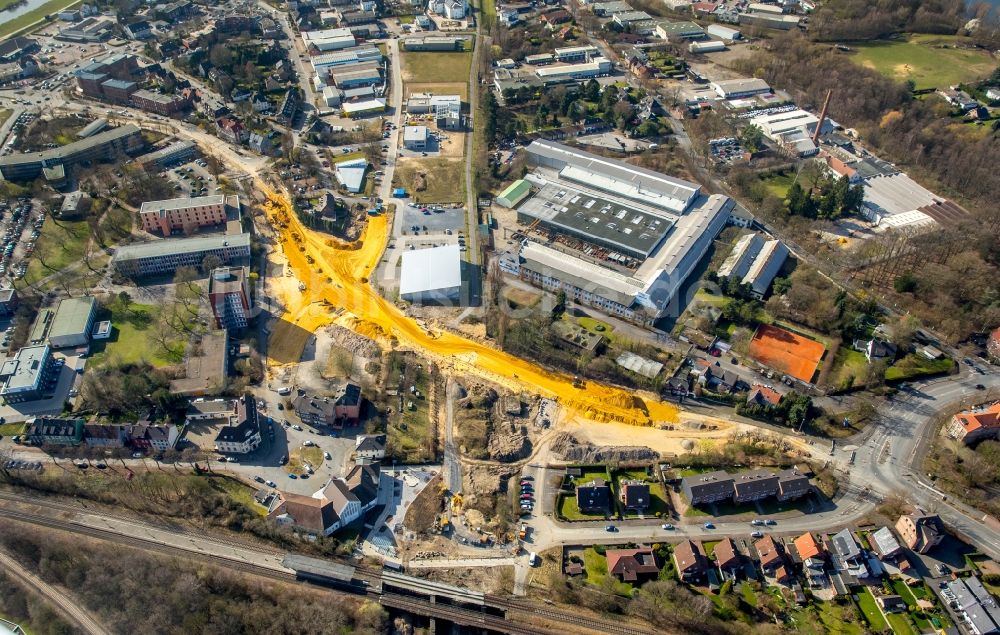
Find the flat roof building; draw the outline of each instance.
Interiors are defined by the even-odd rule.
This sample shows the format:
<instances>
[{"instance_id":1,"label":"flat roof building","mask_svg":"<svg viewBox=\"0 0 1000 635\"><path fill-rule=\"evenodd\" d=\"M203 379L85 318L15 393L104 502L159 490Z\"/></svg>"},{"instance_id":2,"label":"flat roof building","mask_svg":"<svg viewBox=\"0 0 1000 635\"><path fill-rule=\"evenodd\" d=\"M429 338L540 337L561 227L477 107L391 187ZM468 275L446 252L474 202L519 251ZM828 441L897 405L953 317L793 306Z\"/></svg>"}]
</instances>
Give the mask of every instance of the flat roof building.
<instances>
[{"instance_id":1,"label":"flat roof building","mask_svg":"<svg viewBox=\"0 0 1000 635\"><path fill-rule=\"evenodd\" d=\"M528 157L533 163L561 170L560 176L571 181L577 181L590 187L606 191L675 213L680 213L686 210L700 192L699 185L612 159L602 157L561 144L544 140L535 140L527 148Z\"/></svg>"},{"instance_id":2,"label":"flat roof building","mask_svg":"<svg viewBox=\"0 0 1000 635\"><path fill-rule=\"evenodd\" d=\"M174 163L179 163L190 159L195 156L197 148L193 142L184 140L186 141L178 141L156 151L143 155L137 159L137 162L145 166L154 166L160 168L166 167Z\"/></svg>"},{"instance_id":3,"label":"flat roof building","mask_svg":"<svg viewBox=\"0 0 1000 635\"><path fill-rule=\"evenodd\" d=\"M712 87L718 95L724 99L733 99L771 92L771 88L764 80L755 78L741 78L743 79L723 80L710 83Z\"/></svg>"},{"instance_id":4,"label":"flat roof building","mask_svg":"<svg viewBox=\"0 0 1000 635\"><path fill-rule=\"evenodd\" d=\"M96 300L92 295L75 298L66 298L61 301L55 313L48 335L49 343L54 349L87 345L96 314Z\"/></svg>"},{"instance_id":5,"label":"flat roof building","mask_svg":"<svg viewBox=\"0 0 1000 635\"><path fill-rule=\"evenodd\" d=\"M444 304L453 305L459 302L462 282L460 249L457 244L427 249L403 251L399 291L400 297L406 301L422 304Z\"/></svg>"},{"instance_id":6,"label":"flat roof building","mask_svg":"<svg viewBox=\"0 0 1000 635\"><path fill-rule=\"evenodd\" d=\"M610 61L603 57L595 57L587 62L544 66L536 69L535 74L543 83L558 82L575 79L581 79L601 76L609 73L612 67Z\"/></svg>"},{"instance_id":7,"label":"flat roof building","mask_svg":"<svg viewBox=\"0 0 1000 635\"><path fill-rule=\"evenodd\" d=\"M427 126L405 126L403 132L403 144L406 149L414 151L422 151L426 149L429 136L429 132Z\"/></svg>"},{"instance_id":8,"label":"flat roof building","mask_svg":"<svg viewBox=\"0 0 1000 635\"><path fill-rule=\"evenodd\" d=\"M227 218L224 194L190 198L181 198L143 202L139 212L144 231L169 236L176 230L191 233L201 227L225 224Z\"/></svg>"},{"instance_id":9,"label":"flat roof building","mask_svg":"<svg viewBox=\"0 0 1000 635\"><path fill-rule=\"evenodd\" d=\"M43 151L9 155L0 158L0 173L6 180L19 181L32 180L48 170L55 170L65 176L65 168L79 162L91 160L106 160L120 155L132 153L145 145L139 128L131 123L120 127L98 133L84 139L56 148Z\"/></svg>"},{"instance_id":10,"label":"flat roof building","mask_svg":"<svg viewBox=\"0 0 1000 635\"><path fill-rule=\"evenodd\" d=\"M335 172L338 180L348 192L357 193L363 189L364 185L364 179L368 164L367 160L363 158L359 158L340 162L334 164Z\"/></svg>"},{"instance_id":11,"label":"flat roof building","mask_svg":"<svg viewBox=\"0 0 1000 635\"><path fill-rule=\"evenodd\" d=\"M10 404L21 403L41 399L49 389L51 381L55 377L50 365L51 355L48 343L22 347L14 357L4 362L0 368L0 378L3 382L0 396Z\"/></svg>"},{"instance_id":12,"label":"flat roof building","mask_svg":"<svg viewBox=\"0 0 1000 635\"><path fill-rule=\"evenodd\" d=\"M212 270L209 281L208 298L211 305L217 328L227 329L238 329L245 328L249 323L251 304L249 282L249 268L242 266L223 267Z\"/></svg>"},{"instance_id":13,"label":"flat roof building","mask_svg":"<svg viewBox=\"0 0 1000 635\"><path fill-rule=\"evenodd\" d=\"M333 29L303 32L302 35L303 40L307 47L312 47L319 51L326 51L349 48L355 46L357 42L351 30L347 28L341 28L337 29Z\"/></svg>"},{"instance_id":14,"label":"flat roof building","mask_svg":"<svg viewBox=\"0 0 1000 635\"><path fill-rule=\"evenodd\" d=\"M704 38L706 33L704 29L696 23L689 21L684 21L678 22L665 20L657 21L655 31L657 36L662 39L669 41L696 39Z\"/></svg>"},{"instance_id":15,"label":"flat roof building","mask_svg":"<svg viewBox=\"0 0 1000 635\"><path fill-rule=\"evenodd\" d=\"M122 246L117 249L112 259L112 268L120 275L132 278L171 273L181 266L200 267L206 255L212 254L218 257L224 265L247 264L250 256L250 235L246 233L234 235L212 236L159 240Z\"/></svg>"}]
</instances>

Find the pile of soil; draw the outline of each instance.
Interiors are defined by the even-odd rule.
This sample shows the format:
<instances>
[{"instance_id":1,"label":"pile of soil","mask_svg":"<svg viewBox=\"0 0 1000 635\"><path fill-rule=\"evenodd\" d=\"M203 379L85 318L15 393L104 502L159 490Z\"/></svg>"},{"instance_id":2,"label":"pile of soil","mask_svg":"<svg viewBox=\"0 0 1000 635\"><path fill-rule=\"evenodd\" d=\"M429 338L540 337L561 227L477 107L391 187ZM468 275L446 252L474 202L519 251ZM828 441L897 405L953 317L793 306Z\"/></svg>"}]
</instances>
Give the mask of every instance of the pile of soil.
<instances>
[{"instance_id":1,"label":"pile of soil","mask_svg":"<svg viewBox=\"0 0 1000 635\"><path fill-rule=\"evenodd\" d=\"M333 340L337 346L352 353L368 359L375 359L379 358L381 354L381 350L375 341L362 335L356 333L342 326L337 325L329 326L329 331Z\"/></svg>"},{"instance_id":2,"label":"pile of soil","mask_svg":"<svg viewBox=\"0 0 1000 635\"><path fill-rule=\"evenodd\" d=\"M571 434L564 432L554 437L551 446L552 451L565 460L580 463L633 463L658 461L661 455L651 448L643 446L596 446L589 442L581 442Z\"/></svg>"}]
</instances>

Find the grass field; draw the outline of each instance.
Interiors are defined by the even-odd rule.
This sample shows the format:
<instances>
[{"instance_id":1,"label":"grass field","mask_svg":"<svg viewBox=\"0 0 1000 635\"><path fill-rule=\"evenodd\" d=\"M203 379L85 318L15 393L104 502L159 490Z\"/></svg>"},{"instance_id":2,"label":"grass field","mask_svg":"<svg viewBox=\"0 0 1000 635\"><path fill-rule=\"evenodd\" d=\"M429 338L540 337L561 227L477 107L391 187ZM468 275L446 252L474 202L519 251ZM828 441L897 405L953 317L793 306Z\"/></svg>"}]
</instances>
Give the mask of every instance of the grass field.
<instances>
[{"instance_id":1,"label":"grass field","mask_svg":"<svg viewBox=\"0 0 1000 635\"><path fill-rule=\"evenodd\" d=\"M575 495L571 494L561 494L558 503L558 514L567 520L572 521L590 521L604 519L605 514L586 514L581 512L578 507Z\"/></svg>"},{"instance_id":2,"label":"grass field","mask_svg":"<svg viewBox=\"0 0 1000 635\"><path fill-rule=\"evenodd\" d=\"M401 52L402 74L403 82L424 83L467 83L470 76L472 57L471 52Z\"/></svg>"},{"instance_id":3,"label":"grass field","mask_svg":"<svg viewBox=\"0 0 1000 635\"><path fill-rule=\"evenodd\" d=\"M2 125L13 115L13 110L9 109L0 109L0 125Z\"/></svg>"},{"instance_id":4,"label":"grass field","mask_svg":"<svg viewBox=\"0 0 1000 635\"><path fill-rule=\"evenodd\" d=\"M506 287L502 293L503 297L511 304L513 304L512 308L529 307L535 306L542 299L542 294L515 287Z\"/></svg>"},{"instance_id":5,"label":"grass field","mask_svg":"<svg viewBox=\"0 0 1000 635\"><path fill-rule=\"evenodd\" d=\"M886 617L893 632L897 635L917 635L917 632L903 614L889 614Z\"/></svg>"},{"instance_id":6,"label":"grass field","mask_svg":"<svg viewBox=\"0 0 1000 635\"><path fill-rule=\"evenodd\" d=\"M772 174L761 181L768 192L781 199L784 200L787 195L788 190L794 182L793 176L786 174Z\"/></svg>"},{"instance_id":7,"label":"grass field","mask_svg":"<svg viewBox=\"0 0 1000 635\"><path fill-rule=\"evenodd\" d=\"M12 423L0 424L0 436L11 436L20 434L24 431L25 423L23 422Z\"/></svg>"},{"instance_id":8,"label":"grass field","mask_svg":"<svg viewBox=\"0 0 1000 635\"><path fill-rule=\"evenodd\" d=\"M962 43L962 38L933 35L912 35L904 39L849 44L857 52L853 57L858 64L876 70L883 75L901 81L912 80L917 89L930 88L945 88L950 85L985 78L997 64L986 51L975 49L942 48L942 46Z\"/></svg>"},{"instance_id":9,"label":"grass field","mask_svg":"<svg viewBox=\"0 0 1000 635\"><path fill-rule=\"evenodd\" d=\"M951 370L954 363L952 359L946 358L935 360L929 360L921 355L909 354L886 370L885 377L887 381L903 380L921 376L945 373Z\"/></svg>"},{"instance_id":10,"label":"grass field","mask_svg":"<svg viewBox=\"0 0 1000 635\"><path fill-rule=\"evenodd\" d=\"M397 162L397 167L394 178L394 185L405 188L410 194L413 201L419 203L434 203L461 202L465 201L464 162L460 159L429 158L419 159L400 158ZM416 190L422 180L423 189Z\"/></svg>"},{"instance_id":11,"label":"grass field","mask_svg":"<svg viewBox=\"0 0 1000 635\"><path fill-rule=\"evenodd\" d=\"M217 478L210 481L214 487L226 493L228 497L242 504L250 510L261 516L267 516L267 510L254 500L254 490L246 485L235 480L227 478Z\"/></svg>"},{"instance_id":12,"label":"grass field","mask_svg":"<svg viewBox=\"0 0 1000 635\"><path fill-rule=\"evenodd\" d=\"M600 587L604 585L608 575L607 561L605 556L598 553L592 548L587 548L584 552L583 556L586 573L586 578L588 583L596 585ZM612 587L615 594L627 597L631 596L633 588L631 584L621 582L612 577Z\"/></svg>"},{"instance_id":13,"label":"grass field","mask_svg":"<svg viewBox=\"0 0 1000 635\"><path fill-rule=\"evenodd\" d=\"M299 446L289 451L288 462L284 467L285 471L289 473L302 474L305 470L304 465L307 461L314 470L318 469L324 460L323 450L318 447L307 447Z\"/></svg>"},{"instance_id":14,"label":"grass field","mask_svg":"<svg viewBox=\"0 0 1000 635\"><path fill-rule=\"evenodd\" d=\"M865 379L868 367L868 363L864 353L850 349L847 345L843 345L837 352L829 384L836 388L846 388L862 384Z\"/></svg>"},{"instance_id":15,"label":"grass field","mask_svg":"<svg viewBox=\"0 0 1000 635\"><path fill-rule=\"evenodd\" d=\"M403 463L418 463L428 461L433 455L433 430L429 402L426 397L418 398L407 393L405 400L407 406L400 415L393 414L387 429L388 444L397 460ZM397 377L401 374L406 375L402 385L414 386L417 392L424 396L428 395L431 387L431 380L427 367L416 356L399 353L391 353L389 377ZM412 402L413 408L408 406Z\"/></svg>"},{"instance_id":16,"label":"grass field","mask_svg":"<svg viewBox=\"0 0 1000 635\"><path fill-rule=\"evenodd\" d=\"M812 607L793 610L790 614L793 620L794 632L801 633L805 635L862 635L865 631L862 625L858 625L853 605L849 604L841 606L833 602L815 602Z\"/></svg>"},{"instance_id":17,"label":"grass field","mask_svg":"<svg viewBox=\"0 0 1000 635\"><path fill-rule=\"evenodd\" d=\"M855 587L854 592L858 598L858 605L864 615L872 630L876 632L883 632L888 629L888 624L878 608L874 597L866 587Z\"/></svg>"},{"instance_id":18,"label":"grass field","mask_svg":"<svg viewBox=\"0 0 1000 635\"><path fill-rule=\"evenodd\" d=\"M55 14L65 9L79 4L79 0L50 0L50 1L33 10L15 18L13 18L0 24L0 39L17 33L28 27L37 21L44 19L46 15ZM47 21L42 24L48 24Z\"/></svg>"},{"instance_id":19,"label":"grass field","mask_svg":"<svg viewBox=\"0 0 1000 635\"><path fill-rule=\"evenodd\" d=\"M46 219L36 244L35 252L31 257L26 274L22 282L26 284L33 284L46 277L64 269L70 265L81 261L86 251L90 236L90 229L86 221L59 221L58 225L53 219Z\"/></svg>"},{"instance_id":20,"label":"grass field","mask_svg":"<svg viewBox=\"0 0 1000 635\"><path fill-rule=\"evenodd\" d=\"M111 305L113 330L110 338L105 340L95 340L91 345L91 360L88 364L96 366L128 364L145 361L156 367L160 367L179 363L183 358L185 343L181 341L169 351L165 351L161 345L151 336L150 331L160 311L160 307L146 304L130 304L127 312L117 301Z\"/></svg>"}]
</instances>

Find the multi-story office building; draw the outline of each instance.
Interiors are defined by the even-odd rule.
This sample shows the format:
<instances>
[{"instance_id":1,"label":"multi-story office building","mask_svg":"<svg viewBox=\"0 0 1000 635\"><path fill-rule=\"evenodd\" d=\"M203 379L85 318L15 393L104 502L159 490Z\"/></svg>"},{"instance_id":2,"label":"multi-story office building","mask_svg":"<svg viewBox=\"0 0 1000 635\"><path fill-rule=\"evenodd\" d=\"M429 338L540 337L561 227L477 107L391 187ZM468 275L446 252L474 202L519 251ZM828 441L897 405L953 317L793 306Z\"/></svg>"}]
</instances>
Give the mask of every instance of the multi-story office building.
<instances>
[{"instance_id":1,"label":"multi-story office building","mask_svg":"<svg viewBox=\"0 0 1000 635\"><path fill-rule=\"evenodd\" d=\"M193 197L144 202L140 209L140 217L145 231L169 236L173 231L177 230L189 233L200 227L224 224L227 219L224 195Z\"/></svg>"},{"instance_id":2,"label":"multi-story office building","mask_svg":"<svg viewBox=\"0 0 1000 635\"><path fill-rule=\"evenodd\" d=\"M134 278L174 272L178 267L187 266L200 267L207 255L215 255L226 265L248 264L250 256L250 234L245 233L236 235L212 236L161 240L129 245L118 248L112 259L112 266L115 272L126 277Z\"/></svg>"}]
</instances>

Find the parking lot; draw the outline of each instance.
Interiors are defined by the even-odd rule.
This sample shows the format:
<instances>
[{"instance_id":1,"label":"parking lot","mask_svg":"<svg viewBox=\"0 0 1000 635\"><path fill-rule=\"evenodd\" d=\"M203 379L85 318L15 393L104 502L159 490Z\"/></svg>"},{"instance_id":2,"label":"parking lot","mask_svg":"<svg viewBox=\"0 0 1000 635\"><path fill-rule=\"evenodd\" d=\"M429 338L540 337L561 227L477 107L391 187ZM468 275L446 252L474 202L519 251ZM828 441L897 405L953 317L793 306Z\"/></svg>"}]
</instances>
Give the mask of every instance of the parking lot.
<instances>
[{"instance_id":1,"label":"parking lot","mask_svg":"<svg viewBox=\"0 0 1000 635\"><path fill-rule=\"evenodd\" d=\"M435 206L427 207L408 205L402 208L402 226L404 235L413 234L419 232L420 235L445 234L449 229L454 233L464 230L466 217L464 208L440 208ZM420 230L413 230L414 226L419 226ZM421 210L427 209L426 213Z\"/></svg>"},{"instance_id":2,"label":"parking lot","mask_svg":"<svg viewBox=\"0 0 1000 635\"><path fill-rule=\"evenodd\" d=\"M160 174L173 183L175 192L178 197L190 197L205 196L217 194L221 191L215 179L207 169L207 163L201 159L196 159L165 170Z\"/></svg>"},{"instance_id":3,"label":"parking lot","mask_svg":"<svg viewBox=\"0 0 1000 635\"><path fill-rule=\"evenodd\" d=\"M51 415L57 415L64 411L66 400L75 396L85 363L79 352L70 350L66 352L53 352L53 359L58 369L57 378L53 386L51 395L44 399L16 404L7 404L0 406L0 417L7 422L14 422L23 421L32 416Z\"/></svg>"},{"instance_id":4,"label":"parking lot","mask_svg":"<svg viewBox=\"0 0 1000 635\"><path fill-rule=\"evenodd\" d=\"M16 280L23 277L27 269L27 258L34 252L35 242L39 237L44 220L44 210L36 207L30 199L22 198L15 201L0 201L0 230L3 242L3 250L0 259L0 279Z\"/></svg>"}]
</instances>

